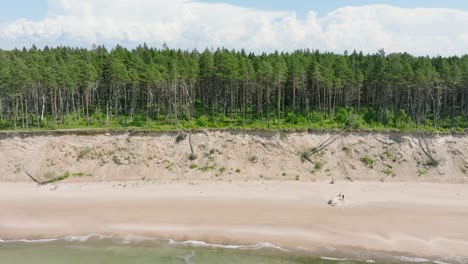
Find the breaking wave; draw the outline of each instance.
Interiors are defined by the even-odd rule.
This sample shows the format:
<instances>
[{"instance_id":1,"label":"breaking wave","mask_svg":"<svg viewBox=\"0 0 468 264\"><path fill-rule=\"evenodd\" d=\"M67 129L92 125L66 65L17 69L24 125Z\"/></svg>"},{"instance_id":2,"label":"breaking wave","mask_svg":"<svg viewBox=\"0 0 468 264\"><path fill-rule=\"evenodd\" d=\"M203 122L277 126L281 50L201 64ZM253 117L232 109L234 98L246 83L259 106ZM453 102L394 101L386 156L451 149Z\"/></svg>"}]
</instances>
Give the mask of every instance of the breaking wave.
<instances>
[{"instance_id":1,"label":"breaking wave","mask_svg":"<svg viewBox=\"0 0 468 264\"><path fill-rule=\"evenodd\" d=\"M173 240L169 240L169 244L172 245L186 245L194 247L203 247L218 248L231 249L250 250L271 249L282 250L280 251L285 251L287 252L289 250L274 245L270 243L264 242L266 243L260 243L252 245L232 245L210 244L202 241L192 240L185 241L179 242Z\"/></svg>"}]
</instances>

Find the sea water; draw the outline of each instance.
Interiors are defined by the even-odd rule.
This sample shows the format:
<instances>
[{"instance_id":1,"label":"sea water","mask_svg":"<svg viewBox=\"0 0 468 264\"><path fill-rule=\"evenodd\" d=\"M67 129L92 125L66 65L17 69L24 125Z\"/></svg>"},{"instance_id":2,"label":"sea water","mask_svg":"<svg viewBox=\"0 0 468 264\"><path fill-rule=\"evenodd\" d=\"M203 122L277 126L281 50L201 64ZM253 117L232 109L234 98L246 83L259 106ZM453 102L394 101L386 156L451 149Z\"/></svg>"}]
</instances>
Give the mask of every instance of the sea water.
<instances>
[{"instance_id":1,"label":"sea water","mask_svg":"<svg viewBox=\"0 0 468 264\"><path fill-rule=\"evenodd\" d=\"M25 264L66 264L89 264L93 263L126 264L152 264L156 263L179 264L205 264L218 263L275 264L311 263L311 258L287 255L274 249L241 249L199 246L191 245L178 245L168 242L153 242L123 243L110 240L102 240L74 241L59 240L55 241L36 241L32 242L20 241L12 241L0 244L0 263Z\"/></svg>"},{"instance_id":2,"label":"sea water","mask_svg":"<svg viewBox=\"0 0 468 264\"><path fill-rule=\"evenodd\" d=\"M212 245L199 241L176 242L171 240L159 240L131 237L117 239L113 238L93 235L84 237L69 237L62 239L32 240L0 241L0 264L7 264L65 264L91 264L95 263L102 264L153 264L157 263L178 264L235 264L251 264L303 264L307 263L314 264L377 263L396 263L419 262L436 263L438 262L417 258L395 258L384 261L365 259L356 259L326 256L317 256L313 257L283 249L267 243L240 246L232 245ZM457 263L451 261L439 263Z\"/></svg>"}]
</instances>

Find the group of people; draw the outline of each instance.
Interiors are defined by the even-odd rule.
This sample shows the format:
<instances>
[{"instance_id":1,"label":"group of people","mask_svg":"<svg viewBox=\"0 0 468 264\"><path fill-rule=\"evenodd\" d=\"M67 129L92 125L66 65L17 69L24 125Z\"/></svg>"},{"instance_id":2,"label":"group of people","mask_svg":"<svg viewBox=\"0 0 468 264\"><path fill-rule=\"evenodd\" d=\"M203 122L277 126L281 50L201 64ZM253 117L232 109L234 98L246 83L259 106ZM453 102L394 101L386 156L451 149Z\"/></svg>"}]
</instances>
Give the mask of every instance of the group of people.
<instances>
[{"instance_id":1,"label":"group of people","mask_svg":"<svg viewBox=\"0 0 468 264\"><path fill-rule=\"evenodd\" d=\"M344 194L340 193L339 196L338 196L340 200L344 200L345 198Z\"/></svg>"},{"instance_id":2,"label":"group of people","mask_svg":"<svg viewBox=\"0 0 468 264\"><path fill-rule=\"evenodd\" d=\"M328 205L335 206L336 204L335 200L334 202L334 197L333 197L329 199L328 204ZM342 201L343 203L345 198L344 194L340 193L338 196L338 200Z\"/></svg>"}]
</instances>

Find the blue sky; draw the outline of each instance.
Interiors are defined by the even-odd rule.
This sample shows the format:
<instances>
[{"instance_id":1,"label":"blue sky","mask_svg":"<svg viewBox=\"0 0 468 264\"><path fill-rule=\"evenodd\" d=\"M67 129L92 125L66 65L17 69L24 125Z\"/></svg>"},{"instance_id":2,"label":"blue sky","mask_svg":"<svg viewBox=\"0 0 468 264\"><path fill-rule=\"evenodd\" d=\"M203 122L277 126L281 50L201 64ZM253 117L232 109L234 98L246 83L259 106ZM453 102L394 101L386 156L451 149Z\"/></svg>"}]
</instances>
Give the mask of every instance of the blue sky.
<instances>
[{"instance_id":1,"label":"blue sky","mask_svg":"<svg viewBox=\"0 0 468 264\"><path fill-rule=\"evenodd\" d=\"M278 0L74 0L3 0L0 11L0 49L7 49L29 47L34 44L39 47L63 45L88 48L95 44L103 44L107 46L123 45L129 47L133 47L144 42L152 46L162 46L164 42L171 48L199 49L220 47L242 49L256 52L289 51L306 48L337 52L357 50L372 53L384 48L388 52L407 52L417 55L460 55L468 53L468 0ZM315 11L318 15L308 15L308 11ZM232 5L216 5L212 3L227 3Z\"/></svg>"},{"instance_id":2,"label":"blue sky","mask_svg":"<svg viewBox=\"0 0 468 264\"><path fill-rule=\"evenodd\" d=\"M372 0L227 0L223 1L217 0L205 0L202 2L222 2L229 3L246 7L251 7L274 10L284 10L295 11L300 17L304 17L309 10L313 10L319 13L319 15L323 15L340 7L347 6L353 6L377 4L387 4L402 7L406 7L410 8L417 7L427 7L452 8L468 10L468 0L378 0L380 1Z\"/></svg>"},{"instance_id":3,"label":"blue sky","mask_svg":"<svg viewBox=\"0 0 468 264\"><path fill-rule=\"evenodd\" d=\"M47 13L47 0L14 0L12 1L6 0L1 4L0 13L0 22L6 22L22 18L32 19L37 20L45 17Z\"/></svg>"},{"instance_id":4,"label":"blue sky","mask_svg":"<svg viewBox=\"0 0 468 264\"><path fill-rule=\"evenodd\" d=\"M304 17L309 10L313 10L319 13L319 15L323 15L340 7L347 6L365 5L374 4L388 4L401 7L427 7L450 8L468 10L468 0L381 0L377 1L373 0L200 0L201 2L222 3L228 3L240 6L256 8L267 10L280 10L295 11L300 18ZM44 18L47 14L47 0L17 0L11 1L7 0L2 3L0 11L0 22L7 22L21 18L25 18L33 20L38 20Z\"/></svg>"}]
</instances>

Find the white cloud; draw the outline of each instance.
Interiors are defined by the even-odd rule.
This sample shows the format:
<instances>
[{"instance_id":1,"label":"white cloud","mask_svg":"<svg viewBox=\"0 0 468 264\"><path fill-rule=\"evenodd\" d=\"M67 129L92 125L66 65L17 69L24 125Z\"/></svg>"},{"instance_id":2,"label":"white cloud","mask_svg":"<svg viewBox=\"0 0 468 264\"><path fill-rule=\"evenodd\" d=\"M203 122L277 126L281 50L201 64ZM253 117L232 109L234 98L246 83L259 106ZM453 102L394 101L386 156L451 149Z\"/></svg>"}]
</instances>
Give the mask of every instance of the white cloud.
<instances>
[{"instance_id":1,"label":"white cloud","mask_svg":"<svg viewBox=\"0 0 468 264\"><path fill-rule=\"evenodd\" d=\"M277 50L288 51L300 48L307 48L341 52L354 49L372 53L383 47L388 52L400 52L405 51L419 55L458 55L467 53L468 41L468 12L454 9L417 8L409 9L383 5L376 5L340 8L321 17L311 10L306 19L298 19L293 12L266 11L239 7L227 4L204 3L187 0L49 0L49 11L47 17L39 22L22 19L6 24L0 25L0 47L7 48L24 45L29 46L35 43L39 45L56 45L89 46L94 43L112 46L118 43L131 46L145 42L150 45L160 45L165 42L171 47L189 49L210 47L243 48L256 52Z\"/></svg>"}]
</instances>

